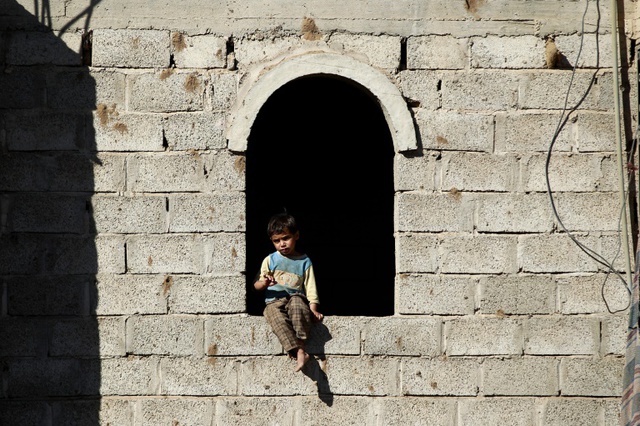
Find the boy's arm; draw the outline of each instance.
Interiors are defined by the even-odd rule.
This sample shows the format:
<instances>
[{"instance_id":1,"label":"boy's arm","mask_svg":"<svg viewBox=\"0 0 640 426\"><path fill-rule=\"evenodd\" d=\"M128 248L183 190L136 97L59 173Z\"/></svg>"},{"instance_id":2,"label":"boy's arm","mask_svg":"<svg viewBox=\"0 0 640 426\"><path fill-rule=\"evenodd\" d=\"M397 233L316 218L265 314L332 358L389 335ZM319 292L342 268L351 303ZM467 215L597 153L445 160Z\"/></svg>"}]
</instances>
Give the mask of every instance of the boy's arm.
<instances>
[{"instance_id":1,"label":"boy's arm","mask_svg":"<svg viewBox=\"0 0 640 426\"><path fill-rule=\"evenodd\" d=\"M259 291L266 289L268 287L276 284L275 277L274 279L273 274L267 274L265 275L261 275L259 279L258 280L254 282L254 288Z\"/></svg>"},{"instance_id":2,"label":"boy's arm","mask_svg":"<svg viewBox=\"0 0 640 426\"><path fill-rule=\"evenodd\" d=\"M269 266L269 257L266 257L262 262L258 278L254 283L254 288L259 291L263 290L270 286L274 285L277 283Z\"/></svg>"}]
</instances>

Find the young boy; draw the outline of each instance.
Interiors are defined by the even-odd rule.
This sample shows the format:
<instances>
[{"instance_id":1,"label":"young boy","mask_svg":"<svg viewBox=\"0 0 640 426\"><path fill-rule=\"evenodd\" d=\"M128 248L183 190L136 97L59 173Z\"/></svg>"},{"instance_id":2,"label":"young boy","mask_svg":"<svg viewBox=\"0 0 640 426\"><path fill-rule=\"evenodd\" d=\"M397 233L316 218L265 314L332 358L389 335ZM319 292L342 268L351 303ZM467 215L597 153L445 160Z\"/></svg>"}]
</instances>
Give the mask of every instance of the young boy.
<instances>
[{"instance_id":1,"label":"young boy","mask_svg":"<svg viewBox=\"0 0 640 426\"><path fill-rule=\"evenodd\" d=\"M314 273L311 261L305 254L299 253L296 249L296 244L299 238L299 231L295 220L290 214L282 213L272 217L268 224L268 235L276 250L264 259L261 266L259 278L254 284L255 289L265 292L265 302L264 317L290 357L296 361L294 372L299 372L310 358L306 352L304 346L313 320L322 321L323 316L318 309L319 302Z\"/></svg>"}]
</instances>

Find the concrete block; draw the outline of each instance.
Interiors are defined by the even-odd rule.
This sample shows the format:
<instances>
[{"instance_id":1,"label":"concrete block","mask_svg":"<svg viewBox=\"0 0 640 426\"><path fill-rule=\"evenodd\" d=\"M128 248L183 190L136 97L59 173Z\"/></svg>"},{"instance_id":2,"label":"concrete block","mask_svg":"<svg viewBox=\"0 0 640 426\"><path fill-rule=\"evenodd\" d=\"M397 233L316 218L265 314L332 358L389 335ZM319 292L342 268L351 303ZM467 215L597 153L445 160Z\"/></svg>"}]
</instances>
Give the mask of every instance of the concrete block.
<instances>
[{"instance_id":1,"label":"concrete block","mask_svg":"<svg viewBox=\"0 0 640 426\"><path fill-rule=\"evenodd\" d=\"M122 95L115 89L124 81L122 76L92 74L88 69L76 69L70 68L59 71L46 73L46 101L48 107L57 110L89 110L94 109L99 102L109 100L117 104L118 95ZM97 78L101 78L102 85L100 89L110 89L115 91L109 95L103 92L98 94Z\"/></svg>"},{"instance_id":2,"label":"concrete block","mask_svg":"<svg viewBox=\"0 0 640 426\"><path fill-rule=\"evenodd\" d=\"M458 409L459 415L459 426L486 426L502 424L508 424L514 426L533 426L537 424L537 409L536 400L532 398L478 398L460 400Z\"/></svg>"},{"instance_id":3,"label":"concrete block","mask_svg":"<svg viewBox=\"0 0 640 426\"><path fill-rule=\"evenodd\" d=\"M460 113L453 111L432 111L420 108L414 115L424 149L451 150L493 152L494 122L493 116L467 113Z\"/></svg>"},{"instance_id":4,"label":"concrete block","mask_svg":"<svg viewBox=\"0 0 640 426\"><path fill-rule=\"evenodd\" d=\"M38 254L45 250L40 249L38 240L28 236L21 236L19 237L6 235L0 235L0 246L4 248L0 253L0 271L2 275L23 275L28 274L41 273L44 269L42 256Z\"/></svg>"},{"instance_id":5,"label":"concrete block","mask_svg":"<svg viewBox=\"0 0 640 426\"><path fill-rule=\"evenodd\" d=\"M518 165L515 157L508 155L492 155L480 153L448 153L443 156L441 189L448 190L455 188L460 191L497 191L502 192L513 191L516 187L518 172Z\"/></svg>"},{"instance_id":6,"label":"concrete block","mask_svg":"<svg viewBox=\"0 0 640 426\"><path fill-rule=\"evenodd\" d=\"M479 37L471 39L470 48L471 68L527 69L536 68L546 68L545 42L542 38L532 35L506 37L497 35L488 35L485 37Z\"/></svg>"},{"instance_id":7,"label":"concrete block","mask_svg":"<svg viewBox=\"0 0 640 426\"><path fill-rule=\"evenodd\" d=\"M125 156L114 154L98 154L93 162L91 172L92 172L94 189L97 192L117 192L124 191L125 187Z\"/></svg>"},{"instance_id":8,"label":"concrete block","mask_svg":"<svg viewBox=\"0 0 640 426\"><path fill-rule=\"evenodd\" d=\"M166 294L163 290L164 277L156 275L131 275L99 274L96 278L95 288L91 287L91 311L98 315L121 315L144 314L165 314L167 310Z\"/></svg>"},{"instance_id":9,"label":"concrete block","mask_svg":"<svg viewBox=\"0 0 640 426\"><path fill-rule=\"evenodd\" d=\"M553 152L569 152L576 141L576 126L571 119L559 128L561 117L559 113L552 111L546 112L510 111L506 113L499 113L495 115L495 148L497 153L508 152L524 153L531 152L548 152L552 145Z\"/></svg>"},{"instance_id":10,"label":"concrete block","mask_svg":"<svg viewBox=\"0 0 640 426\"><path fill-rule=\"evenodd\" d=\"M131 237L127 243L127 253L128 271L134 273L203 273L203 243L201 239L191 235L149 235Z\"/></svg>"},{"instance_id":11,"label":"concrete block","mask_svg":"<svg viewBox=\"0 0 640 426\"><path fill-rule=\"evenodd\" d=\"M612 75L609 71L577 70L575 74L560 70L551 70L530 72L521 75L518 104L520 109L556 109L561 110L566 107L571 108L576 107L580 110L588 110L611 111L613 107L613 90ZM567 89L572 88L567 98Z\"/></svg>"},{"instance_id":12,"label":"concrete block","mask_svg":"<svg viewBox=\"0 0 640 426\"><path fill-rule=\"evenodd\" d=\"M399 234L396 240L396 273L431 273L435 272L438 265L438 249L440 242L438 236L423 234Z\"/></svg>"},{"instance_id":13,"label":"concrete block","mask_svg":"<svg viewBox=\"0 0 640 426\"><path fill-rule=\"evenodd\" d=\"M51 326L51 331L49 347L49 356L60 357L112 357L125 356L125 319L121 317L106 317L100 318L90 317L78 318L79 319L54 321Z\"/></svg>"},{"instance_id":14,"label":"concrete block","mask_svg":"<svg viewBox=\"0 0 640 426\"><path fill-rule=\"evenodd\" d=\"M483 395L514 396L550 396L557 395L559 387L558 380L558 361L553 358L534 357L530 358L514 358L510 359L498 358L485 358L482 369L483 373Z\"/></svg>"},{"instance_id":15,"label":"concrete block","mask_svg":"<svg viewBox=\"0 0 640 426\"><path fill-rule=\"evenodd\" d=\"M204 182L204 160L198 153L186 154L162 153L164 154L134 155L127 160L127 189L134 192L195 192L201 190Z\"/></svg>"},{"instance_id":16,"label":"concrete block","mask_svg":"<svg viewBox=\"0 0 640 426\"><path fill-rule=\"evenodd\" d=\"M239 362L231 358L215 358L179 357L177 358L161 358L160 363L162 382L162 393L168 395L216 396L221 395L237 395L239 370Z\"/></svg>"},{"instance_id":17,"label":"concrete block","mask_svg":"<svg viewBox=\"0 0 640 426\"><path fill-rule=\"evenodd\" d=\"M594 274L587 275L576 275L560 276L557 278L558 286L558 296L561 314L570 314L607 313L607 304L611 310L625 310L630 301L630 295L626 283L620 280L616 275Z\"/></svg>"},{"instance_id":18,"label":"concrete block","mask_svg":"<svg viewBox=\"0 0 640 426\"><path fill-rule=\"evenodd\" d=\"M171 32L171 49L175 64L179 68L223 68L226 66L227 54L227 38L213 34L195 35L190 35L180 32Z\"/></svg>"},{"instance_id":19,"label":"concrete block","mask_svg":"<svg viewBox=\"0 0 640 426\"><path fill-rule=\"evenodd\" d=\"M95 282L91 276L73 275L64 275L60 276L25 276L7 277L2 280L6 285L6 294L7 312L9 316L36 316L40 315L49 316L74 316L85 315L89 313L89 304L87 303L89 288Z\"/></svg>"},{"instance_id":20,"label":"concrete block","mask_svg":"<svg viewBox=\"0 0 640 426\"><path fill-rule=\"evenodd\" d=\"M127 353L138 355L202 356L204 354L203 333L204 327L203 320L195 316L188 316L171 314L156 316L134 316L127 319L126 328L127 339L126 344Z\"/></svg>"},{"instance_id":21,"label":"concrete block","mask_svg":"<svg viewBox=\"0 0 640 426\"><path fill-rule=\"evenodd\" d=\"M48 403L44 401L14 401L3 399L0 403L0 424L13 425L26 425L47 424L51 419L51 410Z\"/></svg>"},{"instance_id":22,"label":"concrete block","mask_svg":"<svg viewBox=\"0 0 640 426\"><path fill-rule=\"evenodd\" d=\"M480 365L476 359L466 359L446 358L438 359L416 358L403 358L402 363L402 395L475 396L477 396L480 376Z\"/></svg>"},{"instance_id":23,"label":"concrete block","mask_svg":"<svg viewBox=\"0 0 640 426\"><path fill-rule=\"evenodd\" d=\"M401 92L410 104L416 104L423 108L430 110L435 110L441 107L441 93L442 75L438 73L426 71L420 71L404 70L399 73L397 77Z\"/></svg>"},{"instance_id":24,"label":"concrete block","mask_svg":"<svg viewBox=\"0 0 640 426\"><path fill-rule=\"evenodd\" d=\"M618 426L620 423L621 415L620 404L620 400L617 398L612 398L610 399L600 400L604 408L604 426Z\"/></svg>"},{"instance_id":25,"label":"concrete block","mask_svg":"<svg viewBox=\"0 0 640 426\"><path fill-rule=\"evenodd\" d=\"M545 316L543 317L534 317L526 319L524 324L525 336L525 354L536 355L597 355L600 347L600 320L589 317Z\"/></svg>"},{"instance_id":26,"label":"concrete block","mask_svg":"<svg viewBox=\"0 0 640 426\"><path fill-rule=\"evenodd\" d=\"M562 358L560 365L560 394L564 396L599 396L620 397L622 392L622 379L625 361L623 357L607 357L598 359L586 358Z\"/></svg>"},{"instance_id":27,"label":"concrete block","mask_svg":"<svg viewBox=\"0 0 640 426\"><path fill-rule=\"evenodd\" d=\"M598 424L595 419L601 419L604 414L604 408L601 399L587 399L565 398L554 398L547 400L544 404L541 418L544 425L555 426L581 426L589 424Z\"/></svg>"},{"instance_id":28,"label":"concrete block","mask_svg":"<svg viewBox=\"0 0 640 426\"><path fill-rule=\"evenodd\" d=\"M93 116L93 126L95 133L95 148L101 152L112 151L163 151L162 119L159 115L149 114L135 114L121 113L101 103Z\"/></svg>"},{"instance_id":29,"label":"concrete block","mask_svg":"<svg viewBox=\"0 0 640 426\"><path fill-rule=\"evenodd\" d=\"M170 283L169 298L168 302L171 313L203 313L208 314L231 313L238 313L246 311L246 289L244 276L214 276L210 277L198 276L187 276L180 275L165 277L165 283Z\"/></svg>"},{"instance_id":30,"label":"concrete block","mask_svg":"<svg viewBox=\"0 0 640 426\"><path fill-rule=\"evenodd\" d=\"M466 194L411 192L404 192L396 195L395 199L396 209L396 227L399 232L473 232L473 219L474 207L473 198Z\"/></svg>"},{"instance_id":31,"label":"concrete block","mask_svg":"<svg viewBox=\"0 0 640 426\"><path fill-rule=\"evenodd\" d=\"M4 342L0 349L0 356L5 357L33 357L42 356L47 353L47 327L40 323L31 319L4 317L0 322L0 338Z\"/></svg>"},{"instance_id":32,"label":"concrete block","mask_svg":"<svg viewBox=\"0 0 640 426\"><path fill-rule=\"evenodd\" d=\"M480 309L481 314L514 315L550 314L556 313L556 284L551 276L537 275L502 275L498 276L488 276L480 279L481 286Z\"/></svg>"},{"instance_id":33,"label":"concrete block","mask_svg":"<svg viewBox=\"0 0 640 426\"><path fill-rule=\"evenodd\" d=\"M121 71L95 70L92 69L90 74L94 81L94 94L88 93L86 95L93 98L91 104L91 110L96 109L100 104L105 105L111 108L116 108L120 111L126 111L125 98L126 91L125 76ZM64 107L64 103L60 103L61 107ZM72 80L70 83L73 84Z\"/></svg>"},{"instance_id":34,"label":"concrete block","mask_svg":"<svg viewBox=\"0 0 640 426\"><path fill-rule=\"evenodd\" d=\"M12 31L6 49L6 64L19 66L24 65L42 65L47 64L69 66L82 66L81 47L82 33L75 31L68 31L56 36L53 32L33 31Z\"/></svg>"},{"instance_id":35,"label":"concrete block","mask_svg":"<svg viewBox=\"0 0 640 426\"><path fill-rule=\"evenodd\" d=\"M241 38L234 43L234 50L236 59L240 67L245 68L254 63L259 63L269 59L273 59L284 52L289 51L302 44L299 36L291 36L281 35L278 37L268 37L257 35L257 37L245 37Z\"/></svg>"},{"instance_id":36,"label":"concrete block","mask_svg":"<svg viewBox=\"0 0 640 426\"><path fill-rule=\"evenodd\" d=\"M286 355L271 357L250 357L239 363L240 367L238 388L233 390L235 395L240 394L246 396L271 396L318 395L317 385L307 377L305 373L294 372L295 362ZM317 361L311 359L305 366L303 371L308 373L313 365L317 369Z\"/></svg>"},{"instance_id":37,"label":"concrete block","mask_svg":"<svg viewBox=\"0 0 640 426\"><path fill-rule=\"evenodd\" d=\"M548 179L552 192L589 192L613 190L607 186L602 185L607 182L605 176L607 172L604 168L603 162L607 157L600 154L576 154L570 155L559 153L551 156L548 167ZM522 160L523 167L522 180L525 191L547 192L547 170L546 163L547 155L535 155Z\"/></svg>"},{"instance_id":38,"label":"concrete block","mask_svg":"<svg viewBox=\"0 0 640 426\"><path fill-rule=\"evenodd\" d=\"M175 113L166 116L164 120L164 136L170 150L174 151L197 150L222 149L226 147L226 140L224 136L225 118L222 113L198 112L190 113Z\"/></svg>"},{"instance_id":39,"label":"concrete block","mask_svg":"<svg viewBox=\"0 0 640 426\"><path fill-rule=\"evenodd\" d=\"M44 237L40 235L24 234L18 238L14 237L0 240L7 249L0 252L0 271L10 274L33 274L37 272L56 275L77 274L90 274L99 272L124 273L124 241L119 237L106 236L90 237L68 236L69 235Z\"/></svg>"},{"instance_id":40,"label":"concrete block","mask_svg":"<svg viewBox=\"0 0 640 426\"><path fill-rule=\"evenodd\" d=\"M245 191L246 156L240 155L236 155L225 150L220 151L213 152L207 157L206 168L206 180L204 186L207 191Z\"/></svg>"},{"instance_id":41,"label":"concrete block","mask_svg":"<svg viewBox=\"0 0 640 426\"><path fill-rule=\"evenodd\" d=\"M525 194L490 194L477 195L477 232L510 233L522 233L551 232L554 226L554 217L547 194Z\"/></svg>"},{"instance_id":42,"label":"concrete block","mask_svg":"<svg viewBox=\"0 0 640 426\"><path fill-rule=\"evenodd\" d=\"M229 110L236 101L238 86L238 75L234 72L228 72L216 71L210 73L208 77L210 84L207 90L207 107L213 111L221 111L225 112Z\"/></svg>"},{"instance_id":43,"label":"concrete block","mask_svg":"<svg viewBox=\"0 0 640 426\"><path fill-rule=\"evenodd\" d=\"M142 426L154 424L168 424L181 425L208 426L212 425L215 417L215 400L207 398L181 398L177 399L161 398L154 399L142 399L137 402L137 408L135 426Z\"/></svg>"},{"instance_id":44,"label":"concrete block","mask_svg":"<svg viewBox=\"0 0 640 426\"><path fill-rule=\"evenodd\" d=\"M482 355L521 355L523 348L523 329L521 320L508 318L464 317L459 319L444 321L444 331L445 353L449 356Z\"/></svg>"},{"instance_id":45,"label":"concrete block","mask_svg":"<svg viewBox=\"0 0 640 426\"><path fill-rule=\"evenodd\" d=\"M44 112L40 111L34 112L27 111L14 114L5 114L6 147L10 151L71 151L77 149L85 144L85 138L90 129L89 113ZM34 126L34 122L38 122L38 126Z\"/></svg>"},{"instance_id":46,"label":"concrete block","mask_svg":"<svg viewBox=\"0 0 640 426\"><path fill-rule=\"evenodd\" d=\"M363 34L354 35L337 32L331 35L329 39L329 46L334 49L339 50L348 55L352 52L362 55L367 58L367 63L376 68L381 68L391 70L395 70L400 66L401 46L401 37L382 34L375 35Z\"/></svg>"},{"instance_id":47,"label":"concrete block","mask_svg":"<svg viewBox=\"0 0 640 426\"><path fill-rule=\"evenodd\" d=\"M440 157L436 155L422 152L415 156L399 153L394 156L394 190L399 191L426 190L434 190L437 188L436 181L436 176L439 175Z\"/></svg>"},{"instance_id":48,"label":"concrete block","mask_svg":"<svg viewBox=\"0 0 640 426\"><path fill-rule=\"evenodd\" d=\"M368 320L361 317L330 316L332 317L325 317L321 323L316 323L312 326L308 340L305 349L308 353L322 356L326 354L337 355L359 355L361 352L362 331Z\"/></svg>"},{"instance_id":49,"label":"concrete block","mask_svg":"<svg viewBox=\"0 0 640 426\"><path fill-rule=\"evenodd\" d=\"M125 240L120 236L99 236L95 238L95 254L93 254L93 241L89 240L84 243L86 244L75 248L75 254L69 246L67 253L70 253L69 264L73 263L77 265L75 268L71 267L65 267L65 262L60 262L61 271L56 267L56 271L62 272L65 271L69 272L75 270L102 273L124 273L126 269L125 254ZM92 268L93 262L97 262L97 268ZM67 242L72 244L72 240Z\"/></svg>"},{"instance_id":50,"label":"concrete block","mask_svg":"<svg viewBox=\"0 0 640 426\"><path fill-rule=\"evenodd\" d=\"M223 426L259 426L270 423L279 424L294 424L294 418L300 411L300 404L299 400L287 398L275 398L245 397L235 398L231 397L229 398L219 398L215 400L216 425Z\"/></svg>"},{"instance_id":51,"label":"concrete block","mask_svg":"<svg viewBox=\"0 0 640 426\"><path fill-rule=\"evenodd\" d=\"M629 320L626 315L620 314L616 315L611 315L602 319L602 339L600 351L600 356L611 355L625 356L627 344L628 326Z\"/></svg>"},{"instance_id":52,"label":"concrete block","mask_svg":"<svg viewBox=\"0 0 640 426\"><path fill-rule=\"evenodd\" d=\"M264 318L260 316L216 316L208 318L205 322L205 333L204 342L206 354L210 356L249 355L273 355L282 353L282 347L279 341Z\"/></svg>"},{"instance_id":53,"label":"concrete block","mask_svg":"<svg viewBox=\"0 0 640 426\"><path fill-rule=\"evenodd\" d=\"M92 217L96 232L101 233L117 233L121 234L138 233L162 233L167 231L167 224L166 198L162 196L126 196L96 195L91 198L92 212Z\"/></svg>"},{"instance_id":54,"label":"concrete block","mask_svg":"<svg viewBox=\"0 0 640 426\"><path fill-rule=\"evenodd\" d=\"M80 191L84 192L101 191L116 191L123 188L124 178L124 159L107 155L90 156L82 154L52 154L12 153L11 156L0 156L0 190L9 191L62 191L67 192Z\"/></svg>"},{"instance_id":55,"label":"concrete block","mask_svg":"<svg viewBox=\"0 0 640 426\"><path fill-rule=\"evenodd\" d=\"M226 233L224 234L213 234L203 238L202 243L204 252L205 272L213 274L233 274L245 271L246 263L246 243L244 233Z\"/></svg>"},{"instance_id":56,"label":"concrete block","mask_svg":"<svg viewBox=\"0 0 640 426\"><path fill-rule=\"evenodd\" d=\"M470 315L474 313L475 293L478 279L470 276L435 275L425 274L401 274L396 277L395 303L398 314L447 315Z\"/></svg>"},{"instance_id":57,"label":"concrete block","mask_svg":"<svg viewBox=\"0 0 640 426\"><path fill-rule=\"evenodd\" d=\"M322 395L318 397L303 398L300 402L300 424L325 424L351 426L356 426L360 424L376 424L377 419L375 410L377 399L362 397Z\"/></svg>"},{"instance_id":58,"label":"concrete block","mask_svg":"<svg viewBox=\"0 0 640 426\"><path fill-rule=\"evenodd\" d=\"M534 235L530 236L522 235L518 237L518 261L523 272L544 273L583 272L597 272L597 264L575 244L571 238L563 234L553 234L551 235ZM599 243L597 237L579 235L575 237L585 246L594 248L598 252Z\"/></svg>"},{"instance_id":59,"label":"concrete block","mask_svg":"<svg viewBox=\"0 0 640 426\"><path fill-rule=\"evenodd\" d=\"M363 353L367 355L412 356L436 356L442 354L441 341L441 321L437 319L425 318L406 318L372 318L365 326L363 333Z\"/></svg>"},{"instance_id":60,"label":"concrete block","mask_svg":"<svg viewBox=\"0 0 640 426\"><path fill-rule=\"evenodd\" d=\"M100 376L99 380L100 388L99 393L104 396L116 395L130 395L134 396L153 395L157 395L160 391L160 386L163 375L160 372L160 362L159 358L129 356L125 358L108 358L100 360Z\"/></svg>"},{"instance_id":61,"label":"concrete block","mask_svg":"<svg viewBox=\"0 0 640 426\"><path fill-rule=\"evenodd\" d=\"M92 65L98 67L143 68L157 68L168 67L170 63L170 35L168 31L157 30L119 29L97 28L93 30L92 42Z\"/></svg>"},{"instance_id":62,"label":"concrete block","mask_svg":"<svg viewBox=\"0 0 640 426\"><path fill-rule=\"evenodd\" d=\"M376 396L399 396L400 388L399 378L400 362L398 358L369 357L359 357L361 358L332 356L327 358L324 370L327 376L333 394L342 394Z\"/></svg>"},{"instance_id":63,"label":"concrete block","mask_svg":"<svg viewBox=\"0 0 640 426\"><path fill-rule=\"evenodd\" d=\"M169 226L170 232L238 232L245 231L245 214L246 200L244 192L232 192L228 193L218 193L210 195L182 195L169 197Z\"/></svg>"},{"instance_id":64,"label":"concrete block","mask_svg":"<svg viewBox=\"0 0 640 426\"><path fill-rule=\"evenodd\" d=\"M439 36L429 35L427 36L414 36L408 37L406 42L407 56L407 69L466 69L469 63L469 38L457 38L450 36Z\"/></svg>"},{"instance_id":65,"label":"concrete block","mask_svg":"<svg viewBox=\"0 0 640 426\"><path fill-rule=\"evenodd\" d=\"M378 418L382 424L392 426L398 426L408 424L424 426L450 426L455 424L456 412L456 403L453 399L435 398L413 397L406 396L399 398L386 398L379 400L378 405L379 409Z\"/></svg>"},{"instance_id":66,"label":"concrete block","mask_svg":"<svg viewBox=\"0 0 640 426\"><path fill-rule=\"evenodd\" d=\"M134 408L135 402L124 399L102 398L98 400L74 400L51 403L52 419L53 424L90 424L98 419L105 424L128 426L133 426L134 416Z\"/></svg>"},{"instance_id":67,"label":"concrete block","mask_svg":"<svg viewBox=\"0 0 640 426\"><path fill-rule=\"evenodd\" d=\"M456 110L460 109L474 111L502 111L516 108L520 83L520 75L512 72L480 71L453 71L442 73L441 84L441 107L448 110Z\"/></svg>"},{"instance_id":68,"label":"concrete block","mask_svg":"<svg viewBox=\"0 0 640 426\"><path fill-rule=\"evenodd\" d=\"M557 210L564 225L564 227L570 231L612 231L617 232L620 227L621 211L624 211L620 201L620 194L611 192L600 192L596 193L563 193L555 194L554 198Z\"/></svg>"},{"instance_id":69,"label":"concrete block","mask_svg":"<svg viewBox=\"0 0 640 426\"><path fill-rule=\"evenodd\" d=\"M74 195L70 196L51 193L20 193L0 198L0 210L6 213L6 228L14 232L66 233L73 234L80 234L87 231L88 214L87 209L87 198L83 195Z\"/></svg>"},{"instance_id":70,"label":"concrete block","mask_svg":"<svg viewBox=\"0 0 640 426\"><path fill-rule=\"evenodd\" d=\"M42 70L31 67L18 67L14 68L7 68L0 80L0 91L3 95L0 99L0 108L5 109L30 109L42 107L46 98L47 88L46 79L46 75Z\"/></svg>"},{"instance_id":71,"label":"concrete block","mask_svg":"<svg viewBox=\"0 0 640 426\"><path fill-rule=\"evenodd\" d=\"M440 271L444 273L468 273L472 274L485 273L514 273L518 271L516 255L517 243L516 237L499 235L480 235L471 236L454 236L443 238L438 248L440 260Z\"/></svg>"},{"instance_id":72,"label":"concrete block","mask_svg":"<svg viewBox=\"0 0 640 426\"><path fill-rule=\"evenodd\" d=\"M23 398L35 399L45 397L76 397L96 393L95 380L99 373L99 360L89 360L53 358L9 358L4 360L4 395L10 399Z\"/></svg>"},{"instance_id":73,"label":"concrete block","mask_svg":"<svg viewBox=\"0 0 640 426\"><path fill-rule=\"evenodd\" d=\"M615 152L617 148L616 146L615 123L615 115L610 113L586 112L579 112L574 118L575 122L574 125L578 151L582 153L593 152Z\"/></svg>"},{"instance_id":74,"label":"concrete block","mask_svg":"<svg viewBox=\"0 0 640 426\"><path fill-rule=\"evenodd\" d=\"M171 67L159 72L139 74L130 77L127 82L128 102L128 110L134 111L161 112L194 111L201 111L204 107L205 76L198 72L189 72L175 71Z\"/></svg>"},{"instance_id":75,"label":"concrete block","mask_svg":"<svg viewBox=\"0 0 640 426\"><path fill-rule=\"evenodd\" d=\"M611 66L613 59L612 45L606 36L599 34L578 34L562 35L559 34L554 37L554 42L559 54L563 56L571 67L584 68L599 68L603 66Z\"/></svg>"}]
</instances>

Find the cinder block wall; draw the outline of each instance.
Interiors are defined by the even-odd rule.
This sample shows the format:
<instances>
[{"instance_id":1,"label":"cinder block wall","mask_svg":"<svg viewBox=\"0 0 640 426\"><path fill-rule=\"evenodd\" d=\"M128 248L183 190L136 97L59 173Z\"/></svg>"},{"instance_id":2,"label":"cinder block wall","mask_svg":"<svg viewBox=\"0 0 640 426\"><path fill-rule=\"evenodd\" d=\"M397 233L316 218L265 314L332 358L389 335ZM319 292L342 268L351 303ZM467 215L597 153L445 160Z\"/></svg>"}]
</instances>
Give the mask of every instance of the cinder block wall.
<instances>
[{"instance_id":1,"label":"cinder block wall","mask_svg":"<svg viewBox=\"0 0 640 426\"><path fill-rule=\"evenodd\" d=\"M0 75L0 275L2 290L0 329L2 376L0 423L15 425L313 425L617 425L621 391L629 297L623 283L579 249L561 229L549 203L545 175L547 152L560 119L585 96L556 139L548 175L563 224L585 245L614 263L625 277L620 221L608 4L594 5L585 14L588 34L581 38L584 2L428 0L419 4L403 1L272 3L149 2L111 1L88 6L79 0L55 1L36 11L32 3L6 0L0 13L3 71ZM248 316L245 303L245 155L229 146L228 135L251 87L258 87L266 69L275 72L290 59L320 52L355 60L373 75L381 75L401 93L411 120L400 124L417 129L418 149L396 149L394 169L396 246L395 315L387 317L329 317L315 329L309 349L316 357L297 375L262 317ZM623 131L626 140L637 119L634 84L627 84ZM627 2L623 11L628 45L633 37L635 3ZM623 73L633 82L636 70L627 68L626 48L622 50Z\"/></svg>"}]
</instances>

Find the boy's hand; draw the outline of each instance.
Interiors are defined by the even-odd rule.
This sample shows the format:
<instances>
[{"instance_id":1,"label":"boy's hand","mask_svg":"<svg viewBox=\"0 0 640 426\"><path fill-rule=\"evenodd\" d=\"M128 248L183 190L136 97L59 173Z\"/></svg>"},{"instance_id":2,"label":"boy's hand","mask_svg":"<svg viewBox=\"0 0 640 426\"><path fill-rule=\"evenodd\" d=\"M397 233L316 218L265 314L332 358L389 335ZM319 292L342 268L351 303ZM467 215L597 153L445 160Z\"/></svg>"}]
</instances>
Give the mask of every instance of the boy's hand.
<instances>
[{"instance_id":1,"label":"boy's hand","mask_svg":"<svg viewBox=\"0 0 640 426\"><path fill-rule=\"evenodd\" d=\"M324 315L318 311L318 309L317 304L313 303L311 305L310 303L310 308L313 314L317 321L322 321L324 317Z\"/></svg>"},{"instance_id":2,"label":"boy's hand","mask_svg":"<svg viewBox=\"0 0 640 426\"><path fill-rule=\"evenodd\" d=\"M267 286L272 286L278 283L276 282L274 275L273 277L273 272L270 271L269 273L265 274L263 274L263 277L267 284Z\"/></svg>"}]
</instances>

